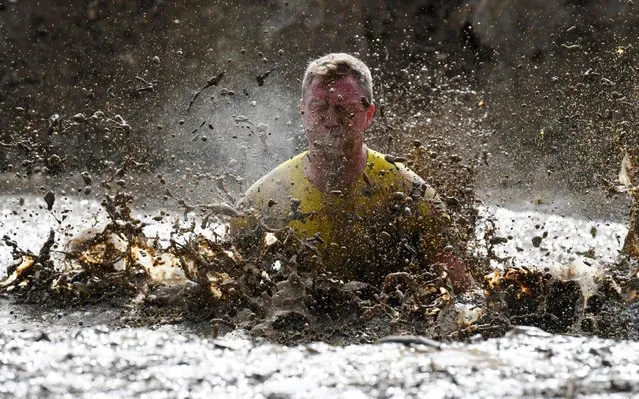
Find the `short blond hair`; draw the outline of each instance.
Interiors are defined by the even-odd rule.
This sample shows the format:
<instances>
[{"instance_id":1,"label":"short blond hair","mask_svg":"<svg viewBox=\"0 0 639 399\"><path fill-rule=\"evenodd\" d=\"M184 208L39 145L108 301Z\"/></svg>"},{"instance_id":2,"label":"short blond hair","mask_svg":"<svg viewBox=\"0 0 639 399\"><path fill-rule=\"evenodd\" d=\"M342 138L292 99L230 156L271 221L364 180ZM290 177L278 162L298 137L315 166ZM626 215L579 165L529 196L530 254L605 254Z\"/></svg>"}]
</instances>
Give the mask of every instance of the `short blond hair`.
<instances>
[{"instance_id":1,"label":"short blond hair","mask_svg":"<svg viewBox=\"0 0 639 399\"><path fill-rule=\"evenodd\" d=\"M368 67L359 59L351 55L344 53L331 53L310 62L304 74L302 85L302 98L304 98L311 83L314 77L318 76L322 79L351 75L357 78L369 103L373 103L373 91L372 76Z\"/></svg>"}]
</instances>

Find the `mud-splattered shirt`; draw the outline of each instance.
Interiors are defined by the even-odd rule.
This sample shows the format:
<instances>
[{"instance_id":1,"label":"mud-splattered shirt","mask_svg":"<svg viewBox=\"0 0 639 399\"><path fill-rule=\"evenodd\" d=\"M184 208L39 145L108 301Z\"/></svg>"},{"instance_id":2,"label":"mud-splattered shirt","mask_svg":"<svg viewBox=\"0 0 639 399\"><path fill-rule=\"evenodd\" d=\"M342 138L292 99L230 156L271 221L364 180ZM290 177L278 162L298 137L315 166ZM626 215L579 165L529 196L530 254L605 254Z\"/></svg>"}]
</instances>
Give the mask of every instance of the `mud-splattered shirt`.
<instances>
[{"instance_id":1,"label":"mud-splattered shirt","mask_svg":"<svg viewBox=\"0 0 639 399\"><path fill-rule=\"evenodd\" d=\"M232 223L232 230L235 234L252 230L257 227L259 221L271 228L291 227L300 238L319 237L314 242L324 258L325 267L329 270L334 269L344 276L365 281L375 280L391 272L399 270L410 264L423 264L440 251L443 244L441 233L449 218L441 201L433 188L429 186L416 174L400 163L388 162L383 154L367 148L367 162L362 176L344 189L327 193L321 191L306 178L302 169L306 151L283 163L252 185L239 202L238 207L249 215Z\"/></svg>"}]
</instances>

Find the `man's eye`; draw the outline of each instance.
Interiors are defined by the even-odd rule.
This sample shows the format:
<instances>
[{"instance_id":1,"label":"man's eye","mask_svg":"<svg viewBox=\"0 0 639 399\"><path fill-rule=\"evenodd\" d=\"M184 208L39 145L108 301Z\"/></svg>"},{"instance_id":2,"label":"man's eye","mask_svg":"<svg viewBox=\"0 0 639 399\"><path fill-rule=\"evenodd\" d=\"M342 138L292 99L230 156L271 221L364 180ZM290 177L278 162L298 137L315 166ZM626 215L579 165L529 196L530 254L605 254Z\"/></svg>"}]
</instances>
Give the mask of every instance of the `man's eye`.
<instances>
[{"instance_id":1,"label":"man's eye","mask_svg":"<svg viewBox=\"0 0 639 399\"><path fill-rule=\"evenodd\" d=\"M347 115L352 118L356 116L360 110L354 107L350 107L348 108L343 108L341 111L342 113Z\"/></svg>"}]
</instances>

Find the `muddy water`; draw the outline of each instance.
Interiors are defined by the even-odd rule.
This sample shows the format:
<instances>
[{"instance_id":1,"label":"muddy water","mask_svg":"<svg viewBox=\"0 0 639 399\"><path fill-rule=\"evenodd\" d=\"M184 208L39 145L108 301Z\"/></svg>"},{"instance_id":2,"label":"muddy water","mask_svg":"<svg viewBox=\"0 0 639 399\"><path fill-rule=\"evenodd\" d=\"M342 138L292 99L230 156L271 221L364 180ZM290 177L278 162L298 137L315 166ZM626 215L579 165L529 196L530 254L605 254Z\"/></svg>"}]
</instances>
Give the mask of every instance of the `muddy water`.
<instances>
[{"instance_id":1,"label":"muddy water","mask_svg":"<svg viewBox=\"0 0 639 399\"><path fill-rule=\"evenodd\" d=\"M21 249L37 253L46 239L51 229L56 230L56 247L53 256L60 255L59 251L64 251L71 239L79 237L83 231L93 228L103 228L109 218L98 200L66 196L59 196L55 199L53 210L47 210L47 205L42 196L27 195L17 196L0 196L0 235L6 235L12 240L18 243ZM162 240L169 240L171 228L176 222L180 225L189 225L192 220L192 215L185 215L177 209L172 213L163 211L165 217L160 221L152 219L160 213L158 209L146 210L142 207L135 212L135 216L148 225L144 229L144 234L148 237L158 237ZM0 276L4 276L8 265L12 262L11 252L8 246L0 244ZM224 228L220 226L216 229L203 229L196 227L193 232L209 237L216 233L223 234Z\"/></svg>"},{"instance_id":2,"label":"muddy water","mask_svg":"<svg viewBox=\"0 0 639 399\"><path fill-rule=\"evenodd\" d=\"M43 311L37 307L13 304L3 298L0 302L0 370L0 395L21 397L213 397L442 397L626 397L639 393L639 346L636 342L553 335L531 328L518 328L502 338L465 343L433 344L428 341L355 345L335 347L321 343L292 347L285 347L247 338L238 331L215 340L209 324L164 326L151 328L115 328L121 311L96 306L60 311ZM495 220L495 234L509 239L494 251L514 264L546 264L553 261L567 262L582 259L604 263L615 258L626 231L622 223L582 219L513 205L514 210L485 204L479 211ZM29 251L38 251L51 228L58 230L58 250L63 250L65 241L86 227L100 227L106 218L97 201L59 197L52 211L47 211L44 199L34 196L4 196L2 200L0 231ZM141 209L138 216L150 224L145 234L166 239L173 217L183 218L178 211L161 222L151 220L156 211ZM0 249L0 264L3 272L11 260L9 248L3 245ZM476 248L481 248L486 223L481 222Z\"/></svg>"},{"instance_id":3,"label":"muddy water","mask_svg":"<svg viewBox=\"0 0 639 399\"><path fill-rule=\"evenodd\" d=\"M233 334L217 340L179 328L109 330L105 327L71 328L67 331L45 332L37 328L22 332L8 329L0 333L0 393L10 396L28 397L206 397L298 398L361 397L488 397L626 397L639 393L639 344L635 342L618 342L598 339L554 336L533 328L516 329L503 338L467 344L457 343L437 346L390 343L334 347L321 343L292 347L286 347L260 342L252 342Z\"/></svg>"},{"instance_id":4,"label":"muddy water","mask_svg":"<svg viewBox=\"0 0 639 399\"><path fill-rule=\"evenodd\" d=\"M598 219L584 219L562 214L540 211L531 206L525 209L521 203L517 210L492 206L479 207L480 215L484 217L484 222L480 222L477 231L479 240L484 236L487 225L486 218L496 222L497 234L509 240L495 247L495 254L500 258L515 266L539 266L554 262L568 263L583 259L605 263L614 262L617 258L627 232L627 226L622 223ZM514 209L516 204L512 204Z\"/></svg>"}]
</instances>

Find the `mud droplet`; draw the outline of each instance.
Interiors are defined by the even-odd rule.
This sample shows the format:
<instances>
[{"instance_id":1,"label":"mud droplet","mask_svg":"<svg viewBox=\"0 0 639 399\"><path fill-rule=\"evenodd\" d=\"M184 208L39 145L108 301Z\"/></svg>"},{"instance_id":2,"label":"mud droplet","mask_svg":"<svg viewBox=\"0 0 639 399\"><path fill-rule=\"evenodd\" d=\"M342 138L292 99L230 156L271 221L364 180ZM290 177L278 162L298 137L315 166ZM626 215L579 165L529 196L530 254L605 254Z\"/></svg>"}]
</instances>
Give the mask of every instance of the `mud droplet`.
<instances>
[{"instance_id":1,"label":"mud droplet","mask_svg":"<svg viewBox=\"0 0 639 399\"><path fill-rule=\"evenodd\" d=\"M61 157L56 154L54 154L47 158L47 162L49 166L53 167L53 168L61 166L62 162L62 161Z\"/></svg>"},{"instance_id":2,"label":"mud droplet","mask_svg":"<svg viewBox=\"0 0 639 399\"><path fill-rule=\"evenodd\" d=\"M88 172L86 171L84 171L80 173L86 186L90 186L92 183L92 178Z\"/></svg>"},{"instance_id":3,"label":"mud droplet","mask_svg":"<svg viewBox=\"0 0 639 399\"><path fill-rule=\"evenodd\" d=\"M55 194L51 191L49 191L45 194L44 199L47 205L47 209L51 211L55 201Z\"/></svg>"},{"instance_id":4,"label":"mud droplet","mask_svg":"<svg viewBox=\"0 0 639 399\"><path fill-rule=\"evenodd\" d=\"M537 248L541 245L542 239L542 237L538 236L534 236L532 240L532 245L536 248Z\"/></svg>"},{"instance_id":5,"label":"mud droplet","mask_svg":"<svg viewBox=\"0 0 639 399\"><path fill-rule=\"evenodd\" d=\"M388 232L384 231L383 231L379 234L378 238L387 243L392 241L392 237Z\"/></svg>"},{"instance_id":6,"label":"mud droplet","mask_svg":"<svg viewBox=\"0 0 639 399\"><path fill-rule=\"evenodd\" d=\"M394 192L392 195L393 200L403 200L405 197L404 193L402 192Z\"/></svg>"}]
</instances>

